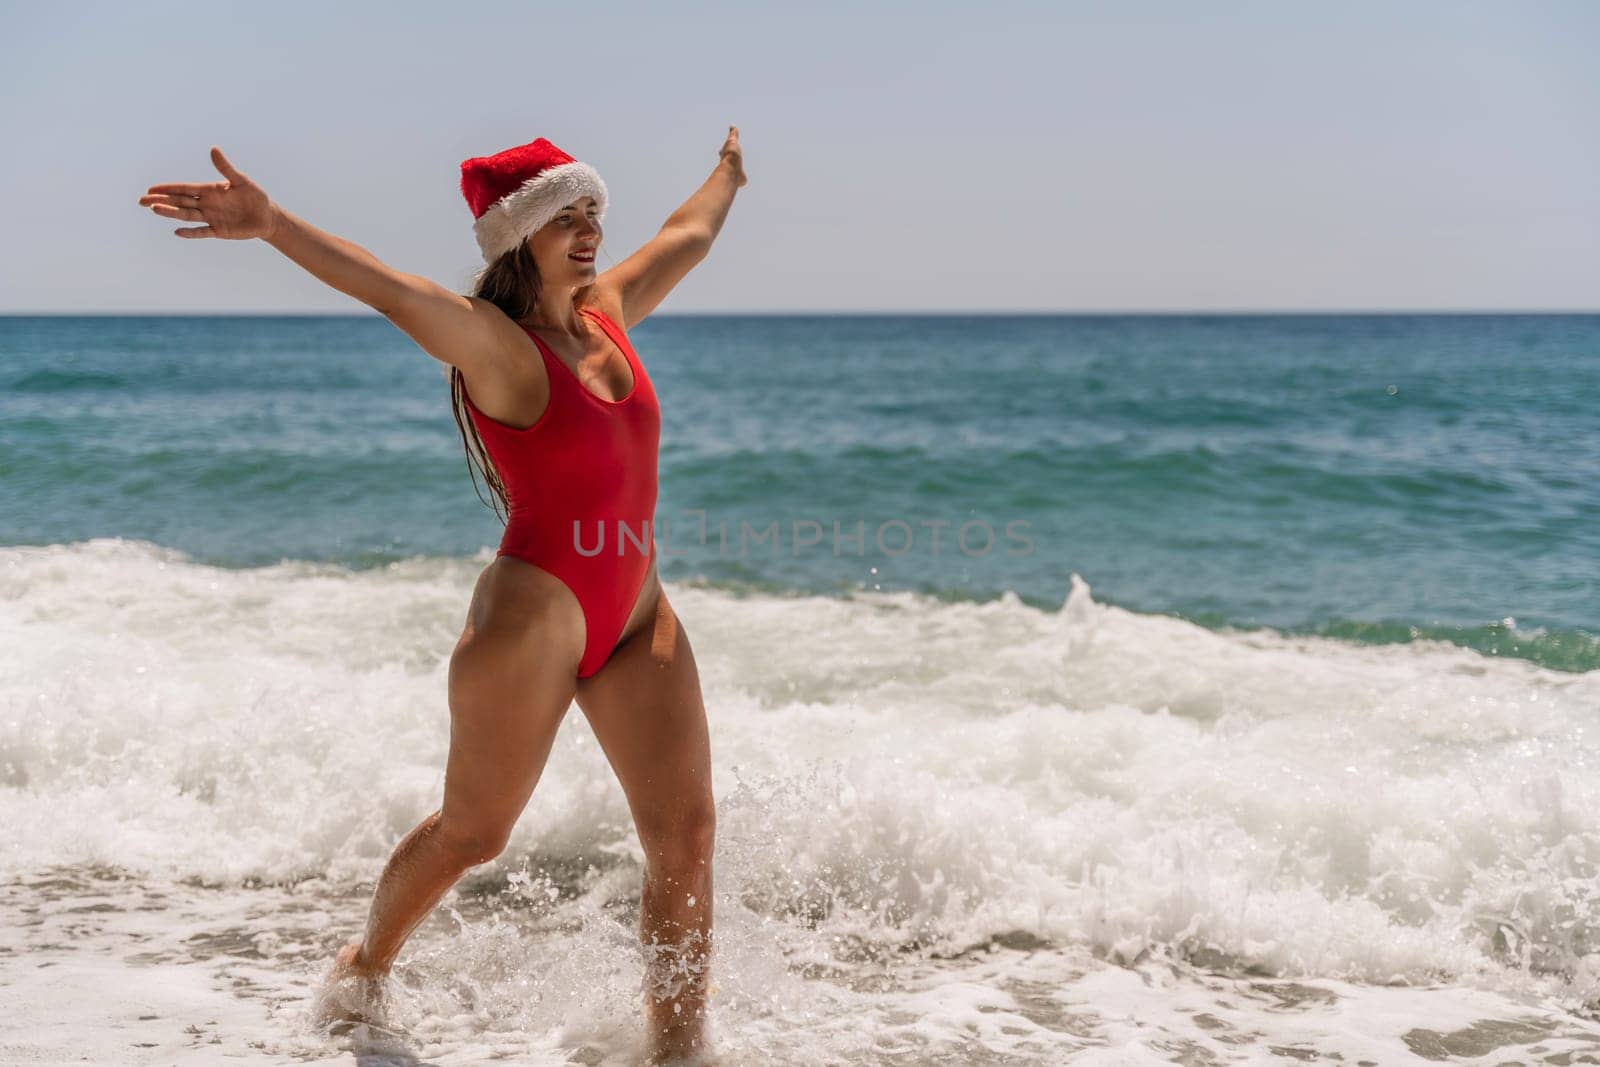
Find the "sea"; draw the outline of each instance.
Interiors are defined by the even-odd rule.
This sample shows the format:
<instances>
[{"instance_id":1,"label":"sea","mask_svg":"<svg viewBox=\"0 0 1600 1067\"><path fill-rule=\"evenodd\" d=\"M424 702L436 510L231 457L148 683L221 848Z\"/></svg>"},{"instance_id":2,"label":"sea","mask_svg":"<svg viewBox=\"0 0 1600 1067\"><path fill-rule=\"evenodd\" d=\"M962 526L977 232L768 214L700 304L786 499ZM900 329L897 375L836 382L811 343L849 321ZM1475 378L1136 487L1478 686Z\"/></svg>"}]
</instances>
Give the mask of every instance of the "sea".
<instances>
[{"instance_id":1,"label":"sea","mask_svg":"<svg viewBox=\"0 0 1600 1067\"><path fill-rule=\"evenodd\" d=\"M658 314L629 331L663 407L656 541L662 579L695 649L709 719L717 810L711 1035L724 1065L1600 1064L1600 315L684 315ZM360 933L375 880L398 839L439 804L448 742L447 668L476 577L493 558L502 524L469 471L442 367L380 316L0 317L0 1064L626 1064L641 1050L640 849L619 784L575 708L504 855L470 872L410 941L394 972L387 1025L319 1029L309 1011L335 948Z\"/></svg>"}]
</instances>

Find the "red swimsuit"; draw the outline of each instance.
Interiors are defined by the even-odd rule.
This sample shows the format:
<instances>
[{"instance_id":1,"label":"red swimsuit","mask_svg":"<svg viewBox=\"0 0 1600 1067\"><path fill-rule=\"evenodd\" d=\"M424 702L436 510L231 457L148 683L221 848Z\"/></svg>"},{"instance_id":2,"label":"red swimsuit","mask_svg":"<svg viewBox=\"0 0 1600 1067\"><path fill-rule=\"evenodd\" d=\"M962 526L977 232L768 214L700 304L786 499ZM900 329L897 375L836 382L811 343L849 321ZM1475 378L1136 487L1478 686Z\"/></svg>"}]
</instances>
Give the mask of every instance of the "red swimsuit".
<instances>
[{"instance_id":1,"label":"red swimsuit","mask_svg":"<svg viewBox=\"0 0 1600 1067\"><path fill-rule=\"evenodd\" d=\"M633 389L619 401L605 400L582 385L573 371L524 326L545 360L551 390L546 410L532 426L518 430L481 413L463 387L470 414L510 501L509 519L497 555L511 555L548 571L571 589L582 608L588 634L577 677L586 678L599 671L613 651L654 558L653 519L657 496L659 406L651 383L624 332L599 311L583 308L625 355L633 375Z\"/></svg>"}]
</instances>

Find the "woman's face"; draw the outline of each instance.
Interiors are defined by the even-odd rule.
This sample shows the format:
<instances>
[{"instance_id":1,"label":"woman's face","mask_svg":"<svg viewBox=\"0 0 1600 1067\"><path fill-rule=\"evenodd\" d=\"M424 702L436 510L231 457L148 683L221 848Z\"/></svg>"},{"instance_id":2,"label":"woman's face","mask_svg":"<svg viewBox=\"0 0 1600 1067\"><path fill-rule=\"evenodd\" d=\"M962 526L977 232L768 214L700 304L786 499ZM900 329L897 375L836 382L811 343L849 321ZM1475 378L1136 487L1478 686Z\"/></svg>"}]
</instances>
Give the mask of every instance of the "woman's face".
<instances>
[{"instance_id":1,"label":"woman's face","mask_svg":"<svg viewBox=\"0 0 1600 1067\"><path fill-rule=\"evenodd\" d=\"M548 223L528 237L528 245L539 271L542 284L581 287L593 282L596 275L594 259L602 234L598 213L598 202L592 197L586 197L566 206Z\"/></svg>"}]
</instances>

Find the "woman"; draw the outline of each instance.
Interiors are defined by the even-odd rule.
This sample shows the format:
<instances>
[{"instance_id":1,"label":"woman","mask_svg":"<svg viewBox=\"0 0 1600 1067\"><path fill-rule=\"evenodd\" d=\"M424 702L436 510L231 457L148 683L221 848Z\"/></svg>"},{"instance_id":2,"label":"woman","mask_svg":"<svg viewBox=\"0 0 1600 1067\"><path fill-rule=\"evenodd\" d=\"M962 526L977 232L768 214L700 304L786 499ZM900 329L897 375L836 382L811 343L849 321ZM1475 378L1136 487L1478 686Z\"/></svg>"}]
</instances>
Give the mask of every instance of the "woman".
<instances>
[{"instance_id":1,"label":"woman","mask_svg":"<svg viewBox=\"0 0 1600 1067\"><path fill-rule=\"evenodd\" d=\"M200 224L174 231L185 238L262 239L324 282L379 311L449 369L456 417L470 463L476 460L508 517L499 553L479 577L449 671L450 745L441 806L401 840L376 887L365 935L337 953L329 988L353 984L362 992L364 1013L381 1011L383 980L408 936L466 871L499 855L539 778L566 710L576 699L621 782L646 856L639 925L647 962L645 1007L653 1060L681 1055L702 1045L711 928L714 815L707 725L692 647L658 580L650 528L655 507L659 413L653 388L626 336L708 252L745 177L737 129L731 126L712 175L639 251L597 277L594 264L607 197L598 174L544 139L462 163L462 183L486 265L469 298L388 267L362 248L311 226L278 206L214 147L210 155L225 182L156 184L139 201L160 216Z\"/></svg>"}]
</instances>

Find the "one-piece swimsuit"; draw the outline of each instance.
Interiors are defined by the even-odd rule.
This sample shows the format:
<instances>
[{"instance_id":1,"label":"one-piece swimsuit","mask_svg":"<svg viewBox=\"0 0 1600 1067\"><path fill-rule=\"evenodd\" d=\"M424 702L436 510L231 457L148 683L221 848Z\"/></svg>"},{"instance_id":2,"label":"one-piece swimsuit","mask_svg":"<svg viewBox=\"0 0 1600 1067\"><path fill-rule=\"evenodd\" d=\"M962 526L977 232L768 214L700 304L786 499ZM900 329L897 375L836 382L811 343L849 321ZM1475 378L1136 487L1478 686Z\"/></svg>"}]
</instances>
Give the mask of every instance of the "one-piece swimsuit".
<instances>
[{"instance_id":1,"label":"one-piece swimsuit","mask_svg":"<svg viewBox=\"0 0 1600 1067\"><path fill-rule=\"evenodd\" d=\"M524 429L513 428L481 412L462 388L470 414L507 494L510 514L497 554L520 558L554 575L574 593L586 622L586 642L577 677L595 675L613 653L655 556L653 521L657 497L660 414L655 390L625 332L597 309L581 308L623 352L634 379L629 393L615 402L596 395L528 327L523 327L544 359L550 386L548 405L537 421Z\"/></svg>"}]
</instances>

